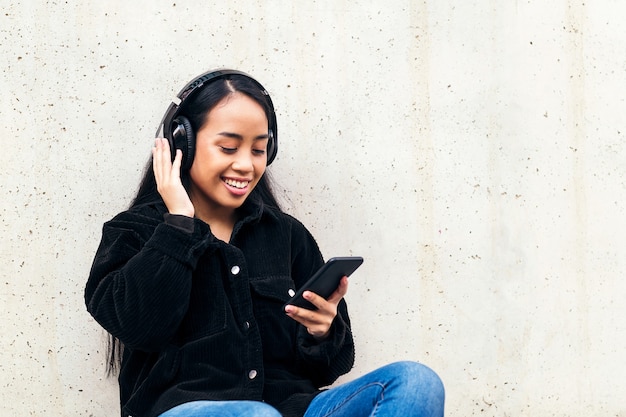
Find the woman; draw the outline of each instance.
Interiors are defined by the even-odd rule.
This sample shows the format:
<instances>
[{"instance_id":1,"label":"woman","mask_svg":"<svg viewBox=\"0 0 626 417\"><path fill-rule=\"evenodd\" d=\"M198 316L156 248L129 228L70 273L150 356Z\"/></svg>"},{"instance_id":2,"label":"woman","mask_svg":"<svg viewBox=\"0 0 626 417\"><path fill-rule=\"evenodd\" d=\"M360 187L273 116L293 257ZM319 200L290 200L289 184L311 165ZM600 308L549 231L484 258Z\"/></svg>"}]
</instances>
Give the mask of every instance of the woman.
<instances>
[{"instance_id":1,"label":"woman","mask_svg":"<svg viewBox=\"0 0 626 417\"><path fill-rule=\"evenodd\" d=\"M424 366L409 362L392 364L342 386L322 391L354 366L354 347L344 295L349 285L345 276L328 300L308 291L304 297L318 308L314 311L289 305L282 309L285 302L324 262L314 238L300 222L281 211L272 193L266 169L277 153L277 129L273 105L265 89L248 75L231 69L205 73L183 88L164 116L161 126L165 139L156 138L151 161L132 206L106 223L85 290L87 310L112 335L110 369L118 367L122 416L151 417L248 415L253 416L370 416L436 416L443 415L443 387L436 374Z\"/></svg>"}]
</instances>

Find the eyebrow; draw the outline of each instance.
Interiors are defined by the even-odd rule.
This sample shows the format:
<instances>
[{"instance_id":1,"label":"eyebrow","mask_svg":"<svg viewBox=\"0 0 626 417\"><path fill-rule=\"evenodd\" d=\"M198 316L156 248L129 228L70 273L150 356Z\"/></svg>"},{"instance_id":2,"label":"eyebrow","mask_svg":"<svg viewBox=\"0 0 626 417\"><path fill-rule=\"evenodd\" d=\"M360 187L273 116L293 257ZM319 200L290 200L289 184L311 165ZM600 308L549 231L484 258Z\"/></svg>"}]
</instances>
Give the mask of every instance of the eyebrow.
<instances>
[{"instance_id":1,"label":"eyebrow","mask_svg":"<svg viewBox=\"0 0 626 417\"><path fill-rule=\"evenodd\" d=\"M244 139L242 135L235 133L231 132L227 132L223 131L225 132L219 132L218 135L239 140L243 140ZM269 139L269 135L267 134L263 134L255 137L254 140L262 140Z\"/></svg>"}]
</instances>

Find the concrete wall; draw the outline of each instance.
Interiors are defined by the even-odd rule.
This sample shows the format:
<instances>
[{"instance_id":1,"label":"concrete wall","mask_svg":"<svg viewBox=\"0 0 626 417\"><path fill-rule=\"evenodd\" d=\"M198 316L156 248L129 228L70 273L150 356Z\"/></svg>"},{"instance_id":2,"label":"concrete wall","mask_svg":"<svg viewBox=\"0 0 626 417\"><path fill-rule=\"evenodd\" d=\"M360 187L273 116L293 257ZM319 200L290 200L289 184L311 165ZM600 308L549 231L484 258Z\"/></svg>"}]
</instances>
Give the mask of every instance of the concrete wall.
<instances>
[{"instance_id":1,"label":"concrete wall","mask_svg":"<svg viewBox=\"0 0 626 417\"><path fill-rule=\"evenodd\" d=\"M253 74L269 88L279 113L280 152L273 168L286 208L313 230L326 256L360 254L367 260L352 280L349 296L359 359L349 379L392 360L411 359L426 362L440 373L447 387L447 416L626 416L626 308L625 257L626 161L626 32L623 26L626 4L617 0L581 1L319 0L306 1L244 0L216 2L143 0L131 1L3 1L0 25L2 151L0 155L1 304L0 373L0 416L113 416L118 412L116 383L104 376L104 334L84 310L83 288L104 221L128 205L149 154L154 130L171 97L193 76L215 66L235 67Z\"/></svg>"}]
</instances>

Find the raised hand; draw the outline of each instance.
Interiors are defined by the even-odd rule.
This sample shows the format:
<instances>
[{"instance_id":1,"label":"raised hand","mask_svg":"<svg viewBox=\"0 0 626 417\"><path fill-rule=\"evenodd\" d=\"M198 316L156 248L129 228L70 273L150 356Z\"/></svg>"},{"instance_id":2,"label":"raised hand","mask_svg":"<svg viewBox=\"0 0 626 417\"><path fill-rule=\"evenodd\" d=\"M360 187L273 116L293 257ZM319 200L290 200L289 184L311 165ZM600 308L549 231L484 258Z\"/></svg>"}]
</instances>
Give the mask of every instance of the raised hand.
<instances>
[{"instance_id":1,"label":"raised hand","mask_svg":"<svg viewBox=\"0 0 626 417\"><path fill-rule=\"evenodd\" d=\"M168 209L169 213L183 215L193 217L195 213L194 207L185 189L182 184L180 176L182 157L182 151L177 148L175 158L173 162L171 160L171 154L169 144L167 140L162 138L156 138L155 145L152 149L153 161L153 169L157 186L157 190L163 199Z\"/></svg>"}]
</instances>

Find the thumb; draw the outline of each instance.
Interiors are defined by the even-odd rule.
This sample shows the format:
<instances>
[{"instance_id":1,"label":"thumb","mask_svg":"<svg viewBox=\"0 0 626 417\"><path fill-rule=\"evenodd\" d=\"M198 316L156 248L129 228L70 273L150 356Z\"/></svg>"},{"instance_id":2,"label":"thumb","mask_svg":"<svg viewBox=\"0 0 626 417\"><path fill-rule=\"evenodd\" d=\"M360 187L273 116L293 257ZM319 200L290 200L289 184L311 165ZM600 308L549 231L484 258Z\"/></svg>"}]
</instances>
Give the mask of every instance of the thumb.
<instances>
[{"instance_id":1,"label":"thumb","mask_svg":"<svg viewBox=\"0 0 626 417\"><path fill-rule=\"evenodd\" d=\"M333 293L328 299L329 303L330 302L338 303L347 293L348 287L348 278L349 277L346 276L342 277L337 288Z\"/></svg>"}]
</instances>

